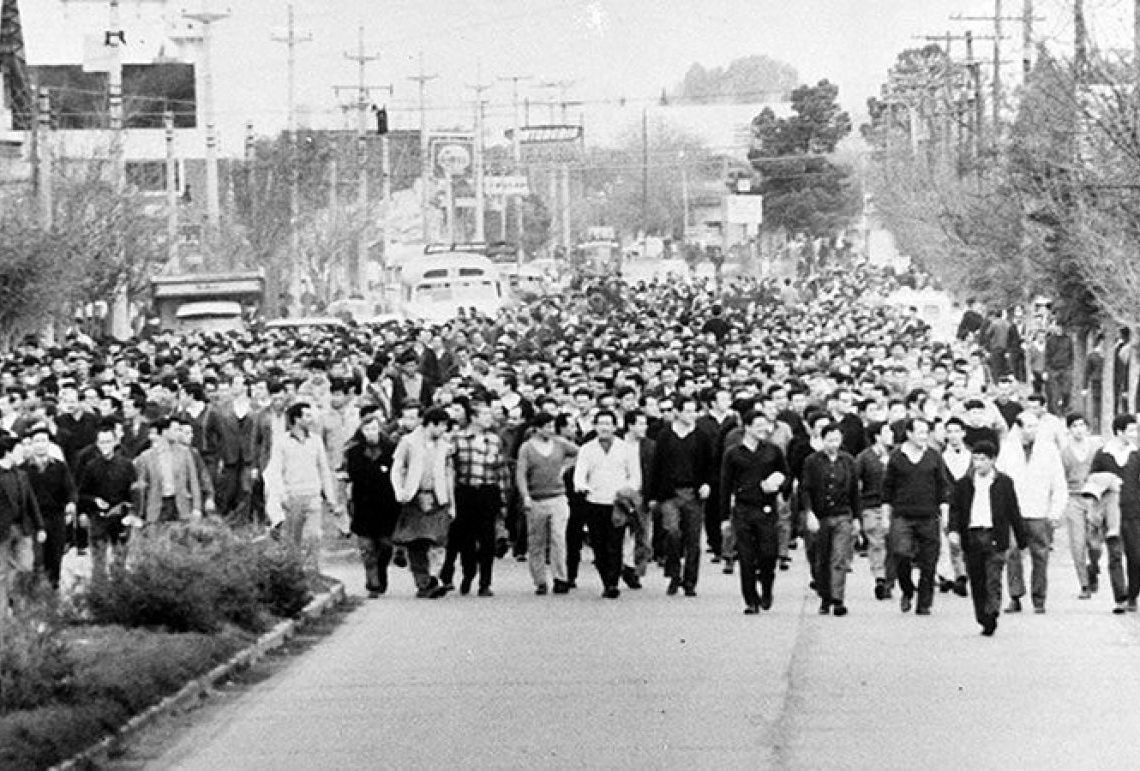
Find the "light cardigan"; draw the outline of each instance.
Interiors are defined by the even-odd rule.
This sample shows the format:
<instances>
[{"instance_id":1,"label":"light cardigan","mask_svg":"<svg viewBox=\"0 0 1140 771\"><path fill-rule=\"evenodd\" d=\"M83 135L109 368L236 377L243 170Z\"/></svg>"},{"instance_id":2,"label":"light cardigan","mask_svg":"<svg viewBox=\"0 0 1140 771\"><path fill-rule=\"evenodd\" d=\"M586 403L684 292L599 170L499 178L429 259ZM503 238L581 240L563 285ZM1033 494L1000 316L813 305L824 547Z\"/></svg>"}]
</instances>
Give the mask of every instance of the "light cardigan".
<instances>
[{"instance_id":1,"label":"light cardigan","mask_svg":"<svg viewBox=\"0 0 1140 771\"><path fill-rule=\"evenodd\" d=\"M1068 499L1068 485L1059 451L1051 437L1038 435L1034 442L1031 456L1028 460L1022 445L1021 429L1015 427L1003 443L996 462L996 468L1013 479L1022 519L1049 519L1055 522L1063 515Z\"/></svg>"},{"instance_id":2,"label":"light cardigan","mask_svg":"<svg viewBox=\"0 0 1140 771\"><path fill-rule=\"evenodd\" d=\"M421 427L400 439L394 454L392 468L390 473L396 500L401 503L411 502L420 491L425 472L431 463L433 488L438 506L451 504L452 473L449 463L450 443L442 438L434 441L428 440L425 428Z\"/></svg>"}]
</instances>

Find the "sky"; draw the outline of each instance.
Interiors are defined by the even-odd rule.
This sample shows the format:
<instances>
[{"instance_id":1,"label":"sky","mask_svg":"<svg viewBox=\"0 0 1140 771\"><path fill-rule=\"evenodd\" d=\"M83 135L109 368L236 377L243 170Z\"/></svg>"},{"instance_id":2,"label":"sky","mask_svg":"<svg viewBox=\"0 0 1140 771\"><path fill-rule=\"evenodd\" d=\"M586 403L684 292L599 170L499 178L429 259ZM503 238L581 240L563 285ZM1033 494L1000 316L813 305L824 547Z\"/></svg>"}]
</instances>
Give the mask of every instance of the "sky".
<instances>
[{"instance_id":1,"label":"sky","mask_svg":"<svg viewBox=\"0 0 1140 771\"><path fill-rule=\"evenodd\" d=\"M840 86L840 100L859 122L867 97L876 93L898 51L923 43L914 36L965 32L992 34L992 23L952 21L950 15L994 15L995 0L514 0L293 0L298 30L313 39L297 46L297 99L303 124L343 128L351 117L339 105L355 98L351 93L334 94L333 85L355 86L359 68L344 55L358 52L358 27L364 26L365 53L380 58L367 66L367 83L394 86L393 94L374 92L372 102L388 104L392 128L419 128L418 86L408 78L423 71L440 76L428 85L429 125L439 127L470 123L473 84L491 85L484 95L491 130L512 120L511 85L500 77L530 76L519 84L522 95L540 103L562 98L563 91L540 84L564 81L565 98L589 105L626 98L631 104L652 102L664 88L673 89L694 61L708 68L725 66L736 58L762 53L793 65L805 83L827 78ZM206 0L205 7L232 12L214 27L215 102L223 147L239 148L247 120L263 135L285 127L287 115L286 45L271 41L272 33L284 33L288 0ZM76 62L82 54L84 34L98 34L105 25L108 0L20 0L30 64ZM204 0L122 0L122 20L128 35L127 61L151 57L169 30L163 22L178 18L181 8L200 9ZM1130 46L1131 4L1122 0L1086 0L1091 36L1104 47ZM1037 37L1056 47L1071 47L1072 27L1070 0L1035 0ZM1008 21L1004 54L1012 75L1020 58L1021 25ZM1004 0L1004 14L1020 16L1023 0ZM544 115L547 108L534 105L531 114Z\"/></svg>"}]
</instances>

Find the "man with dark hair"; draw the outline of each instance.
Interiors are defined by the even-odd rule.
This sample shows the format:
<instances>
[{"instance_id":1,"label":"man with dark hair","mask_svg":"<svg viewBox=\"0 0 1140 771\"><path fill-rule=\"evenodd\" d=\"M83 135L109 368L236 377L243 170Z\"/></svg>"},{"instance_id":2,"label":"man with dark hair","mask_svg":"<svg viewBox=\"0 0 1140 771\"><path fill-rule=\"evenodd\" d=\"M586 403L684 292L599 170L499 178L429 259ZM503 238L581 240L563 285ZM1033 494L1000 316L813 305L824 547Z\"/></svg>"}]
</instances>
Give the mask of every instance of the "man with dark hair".
<instances>
[{"instance_id":1,"label":"man with dark hair","mask_svg":"<svg viewBox=\"0 0 1140 771\"><path fill-rule=\"evenodd\" d=\"M780 551L779 510L779 493L787 495L792 484L783 451L767 440L772 430L772 422L763 411L748 410L743 417L743 435L740 443L727 450L721 467L720 493L722 510L731 511L732 527L740 563L740 585L747 615L756 615L760 609L770 610L773 600L773 587L777 561ZM761 587L760 594L755 590L758 579Z\"/></svg>"},{"instance_id":2,"label":"man with dark hair","mask_svg":"<svg viewBox=\"0 0 1140 771\"><path fill-rule=\"evenodd\" d=\"M256 421L245 381L241 376L234 376L230 383L230 401L218 408L210 410L205 426L205 459L214 463L214 477L217 512L219 516L236 525L252 524L251 499L254 430Z\"/></svg>"},{"instance_id":3,"label":"man with dark hair","mask_svg":"<svg viewBox=\"0 0 1140 771\"><path fill-rule=\"evenodd\" d=\"M117 560L124 560L129 531L123 520L130 515L137 475L132 462L117 452L118 438L114 423L103 423L96 432L95 455L82 464L76 479L80 512L79 523L82 528L89 528L93 576L104 573L108 551Z\"/></svg>"},{"instance_id":4,"label":"man with dark hair","mask_svg":"<svg viewBox=\"0 0 1140 771\"><path fill-rule=\"evenodd\" d=\"M1114 515L1110 507L1104 507L1108 567L1115 603L1113 613L1137 612L1137 598L1140 594L1140 453L1136 449L1140 436L1136 414L1124 413L1114 417L1112 424L1113 435L1094 456L1090 468L1090 477L1111 473L1120 480L1117 484L1118 506Z\"/></svg>"},{"instance_id":5,"label":"man with dark hair","mask_svg":"<svg viewBox=\"0 0 1140 771\"><path fill-rule=\"evenodd\" d=\"M889 423L881 421L870 424L868 431L872 444L856 457L855 472L860 488L860 506L863 530L867 541L867 554L872 575L875 583L874 595L877 600L888 599L891 595L891 587L894 581L893 571L888 561L887 527L882 508L882 486L886 467L894 441L894 432Z\"/></svg>"},{"instance_id":6,"label":"man with dark hair","mask_svg":"<svg viewBox=\"0 0 1140 771\"><path fill-rule=\"evenodd\" d=\"M138 514L148 524L200 519L203 503L197 468L189 449L182 444L183 420L173 416L157 419L153 425L156 435L150 448L133 461L137 476L136 489Z\"/></svg>"},{"instance_id":7,"label":"man with dark hair","mask_svg":"<svg viewBox=\"0 0 1140 771\"><path fill-rule=\"evenodd\" d=\"M948 522L951 483L943 461L936 450L929 447L930 424L923 418L908 418L904 425L905 440L901 447L893 452L888 462L883 481L883 507L889 526L889 536L896 567L896 574L902 594L899 606L904 613L911 609L916 589L913 579L913 568L919 568L918 600L917 615L930 615L934 592L934 579L940 547L940 525Z\"/></svg>"},{"instance_id":8,"label":"man with dark hair","mask_svg":"<svg viewBox=\"0 0 1140 771\"><path fill-rule=\"evenodd\" d=\"M842 450L843 430L839 423L831 422L820 431L824 448L813 453L805 460L801 488L805 506L805 518L808 531L814 534L813 572L817 592L821 599L819 614L846 615L845 594L846 577L851 561L860 505L858 481L854 457Z\"/></svg>"},{"instance_id":9,"label":"man with dark hair","mask_svg":"<svg viewBox=\"0 0 1140 771\"><path fill-rule=\"evenodd\" d=\"M34 558L31 538L43 545L47 536L35 494L24 471L18 465L19 442L12 434L0 434L0 639L9 614L9 595L16 572L31 572L34 568Z\"/></svg>"},{"instance_id":10,"label":"man with dark hair","mask_svg":"<svg viewBox=\"0 0 1140 771\"><path fill-rule=\"evenodd\" d=\"M738 417L732 410L732 392L726 388L708 388L703 396L707 408L706 412L697 419L696 428L705 435L713 449L711 461L713 469L719 469L723 458L724 447L720 442L720 437L738 423ZM713 555L712 562L719 563L722 558L731 559L730 555L725 555L722 533L722 524L729 513L721 508L721 497L719 493L719 474L714 474L709 496L704 503L704 518L705 534L709 549Z\"/></svg>"},{"instance_id":11,"label":"man with dark hair","mask_svg":"<svg viewBox=\"0 0 1140 771\"><path fill-rule=\"evenodd\" d=\"M970 473L956 484L951 498L949 540L964 550L976 620L981 626L983 635L992 636L997 628L1001 599L1001 581L1012 530L1019 548L1026 543L1027 536L1021 517L1013 480L995 469L996 445L984 439L974 446Z\"/></svg>"},{"instance_id":12,"label":"man with dark hair","mask_svg":"<svg viewBox=\"0 0 1140 771\"><path fill-rule=\"evenodd\" d=\"M77 493L74 480L65 462L53 457L50 430L46 423L37 423L27 430L25 437L28 443L29 455L25 465L28 480L32 486L43 521L46 535L42 551L42 567L52 588L58 590L60 583L62 559L65 552L67 523L75 519L77 511ZM4 607L0 602L0 614Z\"/></svg>"}]
</instances>

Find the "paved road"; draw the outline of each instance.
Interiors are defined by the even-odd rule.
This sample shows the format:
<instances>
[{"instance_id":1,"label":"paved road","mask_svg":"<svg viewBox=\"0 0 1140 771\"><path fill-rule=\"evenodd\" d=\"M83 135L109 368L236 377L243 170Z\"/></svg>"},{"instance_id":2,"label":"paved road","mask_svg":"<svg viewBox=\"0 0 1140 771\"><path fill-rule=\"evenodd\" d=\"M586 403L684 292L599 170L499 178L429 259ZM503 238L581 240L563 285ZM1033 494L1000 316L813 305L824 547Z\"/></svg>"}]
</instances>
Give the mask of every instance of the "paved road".
<instances>
[{"instance_id":1,"label":"paved road","mask_svg":"<svg viewBox=\"0 0 1140 771\"><path fill-rule=\"evenodd\" d=\"M150 763L151 768L228 769L585 767L803 769L1136 768L1140 754L1140 618L1112 616L1106 591L1090 601L1076 600L1076 580L1060 543L1051 568L1051 598L1047 615L1004 616L994 639L980 637L967 600L939 594L932 617L901 615L897 603L873 600L865 559L856 562L847 618L818 617L800 552L791 571L778 575L774 610L758 617L742 616L735 580L706 565L698 598L666 597L660 575L616 601L600 599L595 575L587 572L578 591L566 597L532 595L524 564L498 562L495 598L449 596L441 601L413 600L409 575L397 573L393 594L367 602L330 636L271 678L234 698L207 708ZM358 592L361 581L355 564L332 566Z\"/></svg>"}]
</instances>

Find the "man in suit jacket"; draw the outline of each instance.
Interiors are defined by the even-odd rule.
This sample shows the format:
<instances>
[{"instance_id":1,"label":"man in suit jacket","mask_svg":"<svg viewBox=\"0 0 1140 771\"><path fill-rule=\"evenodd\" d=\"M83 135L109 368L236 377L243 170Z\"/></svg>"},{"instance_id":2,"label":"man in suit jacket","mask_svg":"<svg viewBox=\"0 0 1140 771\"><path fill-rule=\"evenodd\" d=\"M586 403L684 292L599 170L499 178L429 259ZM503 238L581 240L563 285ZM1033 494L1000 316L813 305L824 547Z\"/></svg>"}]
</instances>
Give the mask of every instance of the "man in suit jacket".
<instances>
[{"instance_id":1,"label":"man in suit jacket","mask_svg":"<svg viewBox=\"0 0 1140 771\"><path fill-rule=\"evenodd\" d=\"M202 496L197 467L189 448L181 442L185 424L178 417L159 418L154 424L159 433L152 447L140 455L134 463L137 474L136 488L139 516L148 524L163 522L194 520L200 518L202 509Z\"/></svg>"},{"instance_id":2,"label":"man in suit jacket","mask_svg":"<svg viewBox=\"0 0 1140 771\"><path fill-rule=\"evenodd\" d=\"M236 376L231 383L232 401L210 411L205 428L205 444L207 451L204 456L216 464L212 470L215 474L214 483L217 514L233 523L242 524L251 523L250 511L254 431L256 421L245 381Z\"/></svg>"},{"instance_id":3,"label":"man in suit jacket","mask_svg":"<svg viewBox=\"0 0 1140 771\"><path fill-rule=\"evenodd\" d=\"M950 510L949 539L952 544L961 545L964 551L976 619L981 626L983 635L991 637L996 630L1001 600L1002 573L1012 531L1020 549L1028 541L1012 479L994 468L997 446L987 440L981 440L972 448L973 471L958 482L952 492Z\"/></svg>"},{"instance_id":4,"label":"man in suit jacket","mask_svg":"<svg viewBox=\"0 0 1140 771\"><path fill-rule=\"evenodd\" d=\"M407 350L397 358L397 372L393 380L392 403L399 408L409 400L417 401L426 409L431 406L435 388L434 384L419 371L419 364L414 351Z\"/></svg>"}]
</instances>

